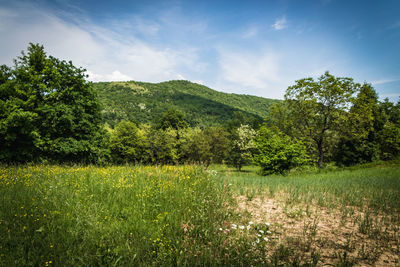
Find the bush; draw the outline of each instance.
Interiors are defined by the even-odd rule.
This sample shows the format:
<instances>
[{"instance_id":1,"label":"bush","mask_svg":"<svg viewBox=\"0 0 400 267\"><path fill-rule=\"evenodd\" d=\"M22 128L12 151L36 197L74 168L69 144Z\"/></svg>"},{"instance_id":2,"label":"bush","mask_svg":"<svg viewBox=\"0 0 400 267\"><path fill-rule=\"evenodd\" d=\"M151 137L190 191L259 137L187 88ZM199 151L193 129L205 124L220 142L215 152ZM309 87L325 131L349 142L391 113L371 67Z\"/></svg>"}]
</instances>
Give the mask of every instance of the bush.
<instances>
[{"instance_id":1,"label":"bush","mask_svg":"<svg viewBox=\"0 0 400 267\"><path fill-rule=\"evenodd\" d=\"M294 167L302 165L307 163L309 159L308 155L307 155L305 146L300 142L295 140L279 131L274 131L265 127L261 127L254 140L255 149L255 153L253 156L253 162L262 167L263 174L276 173L282 174Z\"/></svg>"}]
</instances>

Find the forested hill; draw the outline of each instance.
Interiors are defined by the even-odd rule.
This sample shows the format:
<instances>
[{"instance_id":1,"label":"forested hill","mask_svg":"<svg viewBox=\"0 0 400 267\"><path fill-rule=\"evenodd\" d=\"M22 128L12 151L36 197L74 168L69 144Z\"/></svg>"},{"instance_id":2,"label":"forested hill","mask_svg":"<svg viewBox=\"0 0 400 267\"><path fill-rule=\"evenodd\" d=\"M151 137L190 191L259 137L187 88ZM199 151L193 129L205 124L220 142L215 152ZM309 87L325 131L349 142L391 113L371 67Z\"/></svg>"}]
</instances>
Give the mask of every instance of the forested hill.
<instances>
[{"instance_id":1,"label":"forested hill","mask_svg":"<svg viewBox=\"0 0 400 267\"><path fill-rule=\"evenodd\" d=\"M185 114L187 120L191 126L207 126L226 123L228 120L232 119L235 113L240 112L245 116L261 120L266 117L270 106L280 100L269 99L255 96L245 95L231 94L215 91L205 86L187 81L180 80L157 83L149 83L129 81L130 82L103 82L93 83L93 87L97 92L103 108L103 114L107 123L112 127L121 120L126 120L135 121L141 123L152 123L157 121L164 112L171 108L177 108Z\"/></svg>"}]
</instances>

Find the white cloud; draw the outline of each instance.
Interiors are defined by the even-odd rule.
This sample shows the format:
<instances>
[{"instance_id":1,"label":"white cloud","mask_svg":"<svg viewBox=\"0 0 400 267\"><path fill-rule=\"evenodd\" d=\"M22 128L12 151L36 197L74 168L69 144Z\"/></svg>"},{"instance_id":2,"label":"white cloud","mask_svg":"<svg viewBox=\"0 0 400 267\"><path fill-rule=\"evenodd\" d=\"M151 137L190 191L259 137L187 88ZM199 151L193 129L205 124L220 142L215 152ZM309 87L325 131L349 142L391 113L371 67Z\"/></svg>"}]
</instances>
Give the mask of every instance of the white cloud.
<instances>
[{"instance_id":1,"label":"white cloud","mask_svg":"<svg viewBox=\"0 0 400 267\"><path fill-rule=\"evenodd\" d=\"M286 18L284 15L283 17L276 20L275 23L271 26L276 30L280 30L284 29L288 27Z\"/></svg>"},{"instance_id":2,"label":"white cloud","mask_svg":"<svg viewBox=\"0 0 400 267\"><path fill-rule=\"evenodd\" d=\"M279 79L277 74L279 66L277 56L271 53L266 53L260 56L256 56L249 53L248 54L244 54L228 52L221 52L220 64L222 69L224 79L230 82L238 83L244 86L248 86L258 88L263 88L270 82L275 82Z\"/></svg>"},{"instance_id":3,"label":"white cloud","mask_svg":"<svg viewBox=\"0 0 400 267\"><path fill-rule=\"evenodd\" d=\"M185 71L201 71L205 69L205 65L200 61L195 48L174 48L155 46L140 40L135 36L124 31L123 27L118 30L111 30L92 23L86 18L75 18L71 23L69 19L72 15L66 15L68 21L54 15L57 12L52 12L27 4L21 5L0 9L0 14L9 14L5 16L0 16L0 33L2 37L2 48L0 52L0 64L10 65L13 59L19 55L21 50L25 50L29 42L44 44L46 53L62 59L72 60L74 65L86 68L91 81L106 81L139 80L151 82L156 82L180 78L185 75ZM138 31L150 30L153 35L158 31L158 25L137 20Z\"/></svg>"},{"instance_id":4,"label":"white cloud","mask_svg":"<svg viewBox=\"0 0 400 267\"><path fill-rule=\"evenodd\" d=\"M400 78L386 78L388 79L383 79L372 81L371 84L375 86L376 85L384 84L389 83L400 81Z\"/></svg>"},{"instance_id":5,"label":"white cloud","mask_svg":"<svg viewBox=\"0 0 400 267\"><path fill-rule=\"evenodd\" d=\"M243 35L243 38L251 38L257 36L258 32L258 28L256 27L251 27L245 31Z\"/></svg>"},{"instance_id":6,"label":"white cloud","mask_svg":"<svg viewBox=\"0 0 400 267\"><path fill-rule=\"evenodd\" d=\"M257 53L256 51L250 52L234 52L220 49L219 54L219 63L221 70L220 76L217 82L214 86L219 90L230 90L237 93L245 93L249 94L262 95L266 97L276 98L280 98L284 95L282 89L287 88L286 79L283 79L280 74L281 70L281 66L280 57L278 53L272 51L268 51Z\"/></svg>"},{"instance_id":7,"label":"white cloud","mask_svg":"<svg viewBox=\"0 0 400 267\"><path fill-rule=\"evenodd\" d=\"M90 71L86 71L89 76L89 80L96 82L97 81L128 81L133 79L129 76L121 73L119 70L115 70L110 74L103 75L99 74L96 74Z\"/></svg>"}]
</instances>

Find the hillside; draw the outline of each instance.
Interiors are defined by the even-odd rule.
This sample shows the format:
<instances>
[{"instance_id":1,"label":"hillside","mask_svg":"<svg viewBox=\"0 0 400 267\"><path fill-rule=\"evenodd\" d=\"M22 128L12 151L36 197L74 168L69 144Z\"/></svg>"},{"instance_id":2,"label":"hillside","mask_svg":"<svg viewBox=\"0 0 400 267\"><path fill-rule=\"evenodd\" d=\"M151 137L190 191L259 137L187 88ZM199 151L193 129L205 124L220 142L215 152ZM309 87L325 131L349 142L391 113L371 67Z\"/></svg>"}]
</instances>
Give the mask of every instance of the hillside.
<instances>
[{"instance_id":1,"label":"hillside","mask_svg":"<svg viewBox=\"0 0 400 267\"><path fill-rule=\"evenodd\" d=\"M93 87L97 92L103 107L103 114L106 121L111 127L122 120L129 120L144 123L152 123L157 121L161 114L170 108L176 108L184 112L188 121L191 126L206 126L218 124L223 124L227 121L232 118L235 112L240 112L247 116L261 120L266 117L270 106L280 100L267 99L261 97L246 95L231 94L215 91L205 86L187 81L178 80L159 83L129 82L103 82L93 83Z\"/></svg>"}]
</instances>

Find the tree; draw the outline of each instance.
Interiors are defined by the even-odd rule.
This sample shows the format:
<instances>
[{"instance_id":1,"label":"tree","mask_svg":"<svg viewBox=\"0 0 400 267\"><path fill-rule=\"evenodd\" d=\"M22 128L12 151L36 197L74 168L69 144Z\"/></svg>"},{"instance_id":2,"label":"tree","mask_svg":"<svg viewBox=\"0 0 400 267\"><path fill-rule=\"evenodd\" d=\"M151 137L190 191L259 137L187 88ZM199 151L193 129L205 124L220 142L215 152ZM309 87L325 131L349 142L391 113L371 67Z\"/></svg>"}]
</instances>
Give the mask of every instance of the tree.
<instances>
[{"instance_id":1,"label":"tree","mask_svg":"<svg viewBox=\"0 0 400 267\"><path fill-rule=\"evenodd\" d=\"M341 123L341 130L339 140L334 152L334 160L340 165L352 165L361 163L370 162L379 158L379 145L377 135L383 128L383 124L379 122L379 103L377 94L370 84L366 83L362 85L358 94L352 101L352 105L349 111Z\"/></svg>"},{"instance_id":2,"label":"tree","mask_svg":"<svg viewBox=\"0 0 400 267\"><path fill-rule=\"evenodd\" d=\"M235 167L240 171L242 167L250 162L250 160L254 146L253 140L255 136L256 132L250 126L246 125L241 125L235 132L235 137L231 141L231 147L229 152L228 161L229 164Z\"/></svg>"},{"instance_id":3,"label":"tree","mask_svg":"<svg viewBox=\"0 0 400 267\"><path fill-rule=\"evenodd\" d=\"M99 103L95 94L86 80L85 70L72 65L72 62L68 62L46 55L43 46L36 44L30 44L27 53L23 52L21 56L14 60L14 68L0 66L0 160L8 162L13 161L19 162L24 161L46 159L57 161L95 162L107 152L102 148L105 134L101 127L101 117Z\"/></svg>"},{"instance_id":4,"label":"tree","mask_svg":"<svg viewBox=\"0 0 400 267\"><path fill-rule=\"evenodd\" d=\"M170 128L165 129L167 130L157 129L151 129L148 133L147 140L148 144L149 162L153 164L178 164L179 155L177 147L177 142L179 141L177 138L177 130Z\"/></svg>"},{"instance_id":5,"label":"tree","mask_svg":"<svg viewBox=\"0 0 400 267\"><path fill-rule=\"evenodd\" d=\"M211 160L209 160L213 163L222 163L225 158L226 158L229 146L228 132L222 127L220 126L216 126L212 127L208 127L203 130L204 134L209 143L210 147Z\"/></svg>"},{"instance_id":6,"label":"tree","mask_svg":"<svg viewBox=\"0 0 400 267\"><path fill-rule=\"evenodd\" d=\"M378 121L382 127L382 130L377 133L377 137L380 148L380 158L386 160L393 159L400 156L400 100L395 104L391 102L386 98L379 106L379 119Z\"/></svg>"},{"instance_id":7,"label":"tree","mask_svg":"<svg viewBox=\"0 0 400 267\"><path fill-rule=\"evenodd\" d=\"M187 162L191 163L204 164L207 166L211 163L212 159L211 148L210 141L205 134L200 128L196 127L197 128L187 128L185 132L184 131L181 138L181 142L180 160L182 162Z\"/></svg>"},{"instance_id":8,"label":"tree","mask_svg":"<svg viewBox=\"0 0 400 267\"><path fill-rule=\"evenodd\" d=\"M122 121L116 127L112 134L110 141L110 145L111 155L114 161L118 163L127 162L135 163L142 162L146 143L145 136L141 134L139 129L136 124L132 122Z\"/></svg>"},{"instance_id":9,"label":"tree","mask_svg":"<svg viewBox=\"0 0 400 267\"><path fill-rule=\"evenodd\" d=\"M278 173L282 174L294 167L302 165L307 163L309 158L308 157L305 146L300 142L286 135L278 130L274 131L264 126L259 129L254 140L255 151L253 157L253 162L261 166L264 174L274 173Z\"/></svg>"},{"instance_id":10,"label":"tree","mask_svg":"<svg viewBox=\"0 0 400 267\"><path fill-rule=\"evenodd\" d=\"M316 81L312 78L307 78L296 81L296 84L288 88L285 95L285 99L280 105L284 108L275 108L275 111L283 111L287 113L283 116L288 122L280 124L286 129L281 129L291 135L300 139L314 151L318 165L321 169L323 165L326 153L332 145L340 129L340 123L348 110L353 96L359 89L360 85L353 82L352 78L344 78L336 77L327 72ZM272 116L278 117L277 122L281 114L272 112Z\"/></svg>"},{"instance_id":11,"label":"tree","mask_svg":"<svg viewBox=\"0 0 400 267\"><path fill-rule=\"evenodd\" d=\"M165 112L162 115L160 123L160 128L164 130L171 128L177 130L188 127L188 125L185 119L185 115L180 111L176 109L170 108L172 109L169 109Z\"/></svg>"}]
</instances>

